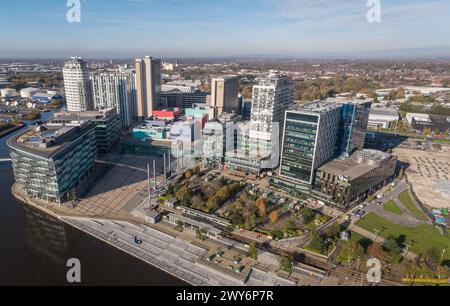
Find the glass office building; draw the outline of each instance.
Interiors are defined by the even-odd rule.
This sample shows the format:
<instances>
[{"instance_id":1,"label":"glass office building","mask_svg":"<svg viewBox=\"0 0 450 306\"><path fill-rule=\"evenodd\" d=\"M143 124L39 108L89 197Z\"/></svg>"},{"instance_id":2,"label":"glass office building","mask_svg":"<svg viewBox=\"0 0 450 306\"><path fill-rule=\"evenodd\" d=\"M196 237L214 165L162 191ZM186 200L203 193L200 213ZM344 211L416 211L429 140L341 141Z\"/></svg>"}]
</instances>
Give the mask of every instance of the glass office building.
<instances>
[{"instance_id":1,"label":"glass office building","mask_svg":"<svg viewBox=\"0 0 450 306\"><path fill-rule=\"evenodd\" d=\"M311 173L314 161L314 154L317 134L317 130L319 125L319 115L313 115L303 114L292 112L287 112L285 126L281 168L280 175L302 181L307 182L311 182Z\"/></svg>"},{"instance_id":2,"label":"glass office building","mask_svg":"<svg viewBox=\"0 0 450 306\"><path fill-rule=\"evenodd\" d=\"M341 116L339 123L339 131L335 156L337 157L343 155L344 157L348 157L356 150L360 150L364 148L366 134L372 102L363 100L365 101L352 101L342 103Z\"/></svg>"},{"instance_id":3,"label":"glass office building","mask_svg":"<svg viewBox=\"0 0 450 306\"><path fill-rule=\"evenodd\" d=\"M20 135L8 140L15 178L16 186L29 197L35 198L60 204L74 199L86 191L91 183L91 175L94 168L96 153L95 126L91 121L80 125L71 127L60 125L47 126L45 125L37 126Z\"/></svg>"}]
</instances>

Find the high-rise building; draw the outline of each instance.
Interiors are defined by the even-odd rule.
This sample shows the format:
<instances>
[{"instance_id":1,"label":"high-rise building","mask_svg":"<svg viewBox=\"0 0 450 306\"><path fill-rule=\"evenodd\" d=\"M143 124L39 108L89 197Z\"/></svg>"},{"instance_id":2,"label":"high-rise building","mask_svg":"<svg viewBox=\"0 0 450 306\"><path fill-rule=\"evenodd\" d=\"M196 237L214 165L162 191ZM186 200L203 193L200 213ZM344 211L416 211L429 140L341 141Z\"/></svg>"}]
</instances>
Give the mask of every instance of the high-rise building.
<instances>
[{"instance_id":1,"label":"high-rise building","mask_svg":"<svg viewBox=\"0 0 450 306\"><path fill-rule=\"evenodd\" d=\"M87 63L78 57L72 57L69 61L65 63L63 70L64 85L67 104L68 111L84 111L93 110L92 92Z\"/></svg>"},{"instance_id":2,"label":"high-rise building","mask_svg":"<svg viewBox=\"0 0 450 306\"><path fill-rule=\"evenodd\" d=\"M310 191L314 183L316 172L318 168L333 158L335 151L338 132L338 127L341 111L341 106L334 103L322 103L318 102L287 111L285 115L286 119L284 129L280 171L278 177L272 177L270 181L280 188L292 190L298 192Z\"/></svg>"},{"instance_id":3,"label":"high-rise building","mask_svg":"<svg viewBox=\"0 0 450 306\"><path fill-rule=\"evenodd\" d=\"M339 129L335 155L348 157L356 150L362 150L364 147L370 112L371 112L372 100L364 100L360 101L356 100L346 101L342 103L341 114L339 125Z\"/></svg>"},{"instance_id":4,"label":"high-rise building","mask_svg":"<svg viewBox=\"0 0 450 306\"><path fill-rule=\"evenodd\" d=\"M26 196L60 204L75 199L84 194L95 181L93 173L96 155L95 125L91 122L86 122L76 126L54 125L50 126L46 125L37 126L23 133L8 140L17 189L19 192L23 192Z\"/></svg>"},{"instance_id":5,"label":"high-rise building","mask_svg":"<svg viewBox=\"0 0 450 306\"><path fill-rule=\"evenodd\" d=\"M271 70L268 76L260 79L258 85L253 86L253 91L251 113L251 121L250 138L253 142L253 149L266 153L266 152L279 153L281 148L274 146L273 141L281 138L284 125L285 113L293 104L294 100L294 86L291 79L278 73L277 71Z\"/></svg>"},{"instance_id":6,"label":"high-rise building","mask_svg":"<svg viewBox=\"0 0 450 306\"><path fill-rule=\"evenodd\" d=\"M91 75L94 107L97 110L107 109L113 107L117 108L117 111L121 118L123 127L128 127L132 125L136 116L137 118L136 87L135 74L131 73L127 73L104 73Z\"/></svg>"},{"instance_id":7,"label":"high-rise building","mask_svg":"<svg viewBox=\"0 0 450 306\"><path fill-rule=\"evenodd\" d=\"M259 83L253 87L253 93L251 109L251 117L248 134L242 137L243 143L240 149L235 152L228 152L226 159L226 167L232 170L259 175L263 169L268 169L272 170L278 167L279 163L281 138L284 124L284 113L293 105L294 97L294 86L291 79L273 70L271 70L268 76L259 79Z\"/></svg>"},{"instance_id":8,"label":"high-rise building","mask_svg":"<svg viewBox=\"0 0 450 306\"><path fill-rule=\"evenodd\" d=\"M153 110L157 109L160 105L161 89L161 61L147 55L144 59L135 59L136 77L137 107L137 116L141 118L147 118L152 116Z\"/></svg>"},{"instance_id":9,"label":"high-rise building","mask_svg":"<svg viewBox=\"0 0 450 306\"><path fill-rule=\"evenodd\" d=\"M238 105L239 83L239 78L236 76L225 76L218 78L213 78L211 85L212 89L210 107L210 112L209 116L211 119L219 116L225 113L238 113Z\"/></svg>"}]
</instances>

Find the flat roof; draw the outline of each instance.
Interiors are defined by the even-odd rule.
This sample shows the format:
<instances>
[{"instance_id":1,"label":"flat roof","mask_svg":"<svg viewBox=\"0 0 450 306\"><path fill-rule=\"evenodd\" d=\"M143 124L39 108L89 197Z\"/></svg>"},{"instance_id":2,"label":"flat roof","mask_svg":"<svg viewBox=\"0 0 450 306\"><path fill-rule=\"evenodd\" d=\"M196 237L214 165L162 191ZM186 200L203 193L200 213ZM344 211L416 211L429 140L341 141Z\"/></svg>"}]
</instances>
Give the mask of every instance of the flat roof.
<instances>
[{"instance_id":1,"label":"flat roof","mask_svg":"<svg viewBox=\"0 0 450 306\"><path fill-rule=\"evenodd\" d=\"M21 150L45 158L50 158L63 150L69 146L74 142L96 127L91 122L87 122L77 126L51 125L42 125L33 127L21 134L8 139L8 146L14 149Z\"/></svg>"},{"instance_id":2,"label":"flat roof","mask_svg":"<svg viewBox=\"0 0 450 306\"><path fill-rule=\"evenodd\" d=\"M379 167L379 163L392 157L392 155L380 151L372 150L361 150L356 152L348 158L336 159L326 164L319 168L319 171L332 174L337 176L341 176L348 177L351 179L355 179L368 172Z\"/></svg>"}]
</instances>

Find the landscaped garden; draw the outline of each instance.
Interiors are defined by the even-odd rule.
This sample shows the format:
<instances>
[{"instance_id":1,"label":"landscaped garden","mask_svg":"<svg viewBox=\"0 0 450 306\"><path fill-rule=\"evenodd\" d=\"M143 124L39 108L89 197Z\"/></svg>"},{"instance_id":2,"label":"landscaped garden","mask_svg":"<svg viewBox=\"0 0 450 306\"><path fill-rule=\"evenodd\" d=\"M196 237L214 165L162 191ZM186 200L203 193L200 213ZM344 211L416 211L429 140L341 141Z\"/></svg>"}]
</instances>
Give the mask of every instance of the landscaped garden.
<instances>
[{"instance_id":1,"label":"landscaped garden","mask_svg":"<svg viewBox=\"0 0 450 306\"><path fill-rule=\"evenodd\" d=\"M296 237L306 235L319 226L327 222L330 218L306 207L302 207L298 204L294 209L294 203L267 192L263 194L255 192L250 189L241 193L234 203L230 205L222 212L222 216L230 221L235 227L259 233L273 238L277 240Z\"/></svg>"},{"instance_id":2,"label":"landscaped garden","mask_svg":"<svg viewBox=\"0 0 450 306\"><path fill-rule=\"evenodd\" d=\"M188 207L207 213L211 213L221 207L226 202L236 195L243 187L241 183L230 180L223 177L222 176L212 177L201 172L199 167L191 170L187 170L177 183L172 185L169 185L161 200L172 198L178 201L179 204Z\"/></svg>"}]
</instances>

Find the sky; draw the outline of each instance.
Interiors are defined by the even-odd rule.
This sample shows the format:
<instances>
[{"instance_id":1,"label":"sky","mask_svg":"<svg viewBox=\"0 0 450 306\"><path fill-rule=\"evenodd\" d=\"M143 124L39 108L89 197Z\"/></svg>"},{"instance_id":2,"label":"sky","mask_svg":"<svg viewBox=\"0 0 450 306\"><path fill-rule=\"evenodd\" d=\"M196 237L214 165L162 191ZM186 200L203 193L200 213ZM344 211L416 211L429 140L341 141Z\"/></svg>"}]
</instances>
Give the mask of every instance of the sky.
<instances>
[{"instance_id":1,"label":"sky","mask_svg":"<svg viewBox=\"0 0 450 306\"><path fill-rule=\"evenodd\" d=\"M369 23L366 16L370 9L367 5L368 0L81 0L81 22L71 23L67 21L67 0L1 0L0 5L0 58L64 58L70 56L82 56L88 58L130 58L146 55L162 57L237 57L247 56L332 57L363 55L371 56L384 55L388 56L403 53L426 55L450 55L450 0L381 0L381 22Z\"/></svg>"}]
</instances>

